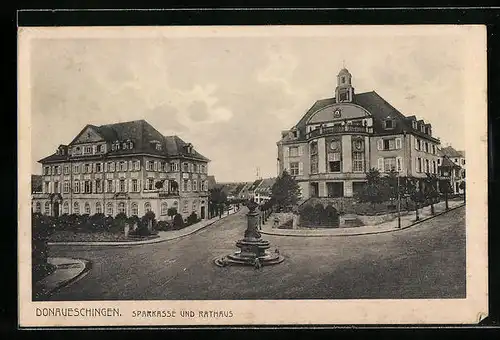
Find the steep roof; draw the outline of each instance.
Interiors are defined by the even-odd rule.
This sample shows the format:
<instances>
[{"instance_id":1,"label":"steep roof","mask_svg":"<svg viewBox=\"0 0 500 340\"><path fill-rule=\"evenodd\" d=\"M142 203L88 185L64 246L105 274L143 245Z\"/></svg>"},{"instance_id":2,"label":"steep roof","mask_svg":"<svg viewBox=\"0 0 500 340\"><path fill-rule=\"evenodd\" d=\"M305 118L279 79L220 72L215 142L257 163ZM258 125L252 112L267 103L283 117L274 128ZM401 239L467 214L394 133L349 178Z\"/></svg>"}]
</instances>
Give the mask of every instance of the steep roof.
<instances>
[{"instance_id":1,"label":"steep roof","mask_svg":"<svg viewBox=\"0 0 500 340\"><path fill-rule=\"evenodd\" d=\"M272 187L276 181L276 178L266 178L262 180L262 181L255 191L261 193L270 193Z\"/></svg>"},{"instance_id":2,"label":"steep roof","mask_svg":"<svg viewBox=\"0 0 500 340\"><path fill-rule=\"evenodd\" d=\"M182 156L207 161L211 161L202 155L193 148L190 154L186 147L191 143L187 143L177 136L164 136L145 120L136 120L132 121L122 122L98 126L94 125L86 125L82 131L77 135L69 145L74 144L83 132L90 127L108 143L112 143L116 141L125 141L129 140L133 142L134 146L133 150L123 149L109 151L109 155L123 155L142 153L155 154L160 156L177 157ZM61 161L68 159L68 155L59 155L56 153L44 158L38 162ZM162 149L158 150L155 142L161 143Z\"/></svg>"},{"instance_id":3,"label":"steep roof","mask_svg":"<svg viewBox=\"0 0 500 340\"><path fill-rule=\"evenodd\" d=\"M446 146L448 147L444 147L439 150L440 155L452 158L458 157L456 158L463 157L465 156L460 152L456 150L451 146Z\"/></svg>"},{"instance_id":4,"label":"steep roof","mask_svg":"<svg viewBox=\"0 0 500 340\"><path fill-rule=\"evenodd\" d=\"M250 191L254 191L260 184L263 180L262 179L258 179L256 180L252 183L248 189Z\"/></svg>"},{"instance_id":5,"label":"steep roof","mask_svg":"<svg viewBox=\"0 0 500 340\"><path fill-rule=\"evenodd\" d=\"M442 158L443 159L441 163L441 167L457 168L461 168L461 167L452 161L446 156Z\"/></svg>"},{"instance_id":6,"label":"steep roof","mask_svg":"<svg viewBox=\"0 0 500 340\"><path fill-rule=\"evenodd\" d=\"M206 177L207 181L208 188L209 190L215 188L217 185L217 183L215 179L215 176L211 175L210 175Z\"/></svg>"},{"instance_id":7,"label":"steep roof","mask_svg":"<svg viewBox=\"0 0 500 340\"><path fill-rule=\"evenodd\" d=\"M376 134L391 134L402 133L403 131L407 131L419 136L437 141L437 139L421 132L420 130L413 129L411 122L416 116L407 117L389 103L374 91L354 94L352 103L360 106L367 110L371 114L374 119L373 127ZM313 105L299 121L295 127L299 130L301 136L305 136L307 121L318 111L328 106L336 104L335 97L317 100ZM384 120L389 117L396 120L396 127L387 132L382 125ZM281 141L286 141L290 139L290 136L285 136Z\"/></svg>"}]
</instances>

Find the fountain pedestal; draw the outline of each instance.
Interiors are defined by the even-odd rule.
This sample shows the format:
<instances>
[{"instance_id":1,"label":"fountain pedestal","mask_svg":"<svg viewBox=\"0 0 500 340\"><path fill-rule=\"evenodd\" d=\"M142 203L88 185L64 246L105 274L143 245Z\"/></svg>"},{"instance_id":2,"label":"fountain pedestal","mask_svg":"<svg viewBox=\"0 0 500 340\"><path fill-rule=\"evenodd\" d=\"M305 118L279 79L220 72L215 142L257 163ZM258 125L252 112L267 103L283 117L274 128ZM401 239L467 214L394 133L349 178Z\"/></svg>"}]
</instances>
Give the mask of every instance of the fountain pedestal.
<instances>
[{"instance_id":1,"label":"fountain pedestal","mask_svg":"<svg viewBox=\"0 0 500 340\"><path fill-rule=\"evenodd\" d=\"M215 259L215 264L222 267L230 265L240 265L253 266L257 268L264 266L278 264L284 261L284 257L277 252L269 252L270 245L269 241L262 239L258 227L260 214L255 211L258 204L251 202L247 205L250 211L247 214L247 228L244 235L244 238L236 242L236 245L240 250L232 254Z\"/></svg>"}]
</instances>

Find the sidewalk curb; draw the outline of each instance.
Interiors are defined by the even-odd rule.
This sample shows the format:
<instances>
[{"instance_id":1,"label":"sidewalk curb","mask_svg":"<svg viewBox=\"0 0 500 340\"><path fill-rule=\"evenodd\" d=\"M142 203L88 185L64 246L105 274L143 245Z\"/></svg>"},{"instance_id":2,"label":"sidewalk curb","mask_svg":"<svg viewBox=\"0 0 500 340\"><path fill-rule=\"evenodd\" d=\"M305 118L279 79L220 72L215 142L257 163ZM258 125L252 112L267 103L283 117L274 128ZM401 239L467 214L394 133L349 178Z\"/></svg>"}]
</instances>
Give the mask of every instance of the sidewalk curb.
<instances>
[{"instance_id":1,"label":"sidewalk curb","mask_svg":"<svg viewBox=\"0 0 500 340\"><path fill-rule=\"evenodd\" d=\"M53 287L45 291L40 292L39 296L37 296L37 301L47 297L51 295L58 290L62 288L70 285L78 281L83 278L89 273L92 266L91 262L89 260L73 258L68 258L66 259L80 263L81 269L73 276L65 280L58 283ZM48 276L52 275L59 270L56 265L55 271Z\"/></svg>"},{"instance_id":2,"label":"sidewalk curb","mask_svg":"<svg viewBox=\"0 0 500 340\"><path fill-rule=\"evenodd\" d=\"M219 219L213 221L197 229L195 229L185 234L180 235L170 238L154 238L149 240L141 241L119 242L111 242L107 241L101 242L83 242L79 241L75 242L48 242L47 245L50 246L98 246L125 247L143 245L151 244L160 243L173 240L182 238L190 235L206 228L212 225L217 222L235 214L240 211L236 211Z\"/></svg>"},{"instance_id":3,"label":"sidewalk curb","mask_svg":"<svg viewBox=\"0 0 500 340\"><path fill-rule=\"evenodd\" d=\"M358 236L378 234L393 232L401 231L412 227L423 222L434 218L457 209L465 206L465 204L461 204L446 211L441 212L422 219L420 219L407 226L400 228L396 228L377 231L358 232L354 232L349 234L317 235L309 235L287 234L282 234L272 233L261 230L259 230L260 233L266 235L278 236L295 237L341 237Z\"/></svg>"}]
</instances>

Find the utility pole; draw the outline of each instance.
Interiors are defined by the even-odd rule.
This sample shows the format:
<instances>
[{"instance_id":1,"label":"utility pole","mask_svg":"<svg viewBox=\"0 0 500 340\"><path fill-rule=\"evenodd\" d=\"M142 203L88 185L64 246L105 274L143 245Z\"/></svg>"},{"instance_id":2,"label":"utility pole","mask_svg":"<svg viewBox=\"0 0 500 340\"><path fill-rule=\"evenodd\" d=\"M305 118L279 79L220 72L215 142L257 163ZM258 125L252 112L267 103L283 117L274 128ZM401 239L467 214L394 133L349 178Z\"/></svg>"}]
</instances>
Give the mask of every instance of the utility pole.
<instances>
[{"instance_id":1,"label":"utility pole","mask_svg":"<svg viewBox=\"0 0 500 340\"><path fill-rule=\"evenodd\" d=\"M397 207L398 213L398 227L400 230L401 226L401 205L400 188L400 174L398 170L397 179L397 191L398 209Z\"/></svg>"}]
</instances>

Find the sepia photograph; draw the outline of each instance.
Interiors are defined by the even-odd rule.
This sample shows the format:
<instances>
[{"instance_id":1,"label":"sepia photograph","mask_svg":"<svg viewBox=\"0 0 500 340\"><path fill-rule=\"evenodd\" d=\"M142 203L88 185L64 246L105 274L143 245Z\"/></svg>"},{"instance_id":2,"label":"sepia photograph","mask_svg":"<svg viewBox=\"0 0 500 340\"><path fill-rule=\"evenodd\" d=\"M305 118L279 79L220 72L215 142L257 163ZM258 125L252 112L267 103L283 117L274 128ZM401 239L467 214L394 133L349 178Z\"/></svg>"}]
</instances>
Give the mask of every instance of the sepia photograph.
<instances>
[{"instance_id":1,"label":"sepia photograph","mask_svg":"<svg viewBox=\"0 0 500 340\"><path fill-rule=\"evenodd\" d=\"M487 315L487 223L486 32L484 26L409 26L344 26L68 27L19 29L19 274L21 326L56 326L286 324L477 323Z\"/></svg>"}]
</instances>

